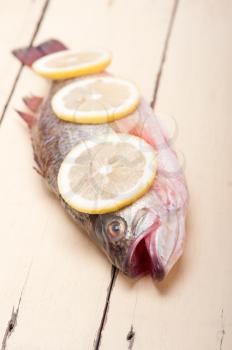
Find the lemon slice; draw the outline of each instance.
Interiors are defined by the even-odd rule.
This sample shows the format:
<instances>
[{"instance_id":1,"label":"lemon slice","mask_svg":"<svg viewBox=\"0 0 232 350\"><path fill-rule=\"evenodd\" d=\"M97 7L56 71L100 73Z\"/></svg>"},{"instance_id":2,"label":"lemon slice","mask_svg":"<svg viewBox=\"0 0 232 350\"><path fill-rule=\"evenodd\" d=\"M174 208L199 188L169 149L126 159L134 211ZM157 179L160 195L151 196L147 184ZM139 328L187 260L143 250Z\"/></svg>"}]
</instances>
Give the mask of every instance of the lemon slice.
<instances>
[{"instance_id":1,"label":"lemon slice","mask_svg":"<svg viewBox=\"0 0 232 350\"><path fill-rule=\"evenodd\" d=\"M156 154L153 147L140 138L126 134L111 134L106 137L98 137L83 141L73 148L65 158L61 165L58 176L58 187L61 195L65 202L78 211L93 214L101 214L115 211L132 203L142 196L150 187L155 177L157 167Z\"/></svg>"},{"instance_id":2,"label":"lemon slice","mask_svg":"<svg viewBox=\"0 0 232 350\"><path fill-rule=\"evenodd\" d=\"M79 52L79 51L68 50L64 50L56 53L50 54L44 57L37 60L31 67L39 74L45 77L52 79L63 79L76 77L84 75L102 72L111 62L111 55L108 51L102 50L96 50Z\"/></svg>"},{"instance_id":3,"label":"lemon slice","mask_svg":"<svg viewBox=\"0 0 232 350\"><path fill-rule=\"evenodd\" d=\"M108 122L125 117L136 109L139 102L139 93L135 85L125 80L108 76L98 76L96 77L86 78L67 85L56 93L52 100L52 107L56 115L61 119L72 122L79 123L90 123L95 124Z\"/></svg>"}]
</instances>

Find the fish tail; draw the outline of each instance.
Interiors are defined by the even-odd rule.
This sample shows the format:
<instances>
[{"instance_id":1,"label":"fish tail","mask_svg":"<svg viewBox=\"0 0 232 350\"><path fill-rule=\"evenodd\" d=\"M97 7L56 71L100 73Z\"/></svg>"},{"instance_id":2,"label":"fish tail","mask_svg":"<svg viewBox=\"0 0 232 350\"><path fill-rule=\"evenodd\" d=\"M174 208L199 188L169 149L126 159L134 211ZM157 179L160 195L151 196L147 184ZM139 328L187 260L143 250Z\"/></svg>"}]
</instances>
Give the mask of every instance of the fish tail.
<instances>
[{"instance_id":1,"label":"fish tail","mask_svg":"<svg viewBox=\"0 0 232 350\"><path fill-rule=\"evenodd\" d=\"M18 48L13 50L12 53L22 64L31 67L34 62L38 59L49 54L53 53L67 49L67 47L61 42L55 39L51 39L42 43L37 46L33 46Z\"/></svg>"}]
</instances>

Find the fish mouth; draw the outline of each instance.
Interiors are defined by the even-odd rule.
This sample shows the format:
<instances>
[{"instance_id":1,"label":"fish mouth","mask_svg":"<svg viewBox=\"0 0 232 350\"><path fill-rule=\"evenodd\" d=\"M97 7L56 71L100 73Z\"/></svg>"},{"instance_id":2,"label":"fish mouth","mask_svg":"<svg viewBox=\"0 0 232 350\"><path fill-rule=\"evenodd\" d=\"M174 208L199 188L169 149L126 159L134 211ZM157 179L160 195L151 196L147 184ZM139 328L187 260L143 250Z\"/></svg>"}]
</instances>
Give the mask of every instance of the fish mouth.
<instances>
[{"instance_id":1,"label":"fish mouth","mask_svg":"<svg viewBox=\"0 0 232 350\"><path fill-rule=\"evenodd\" d=\"M130 254L128 267L130 274L134 277L145 274L150 273L154 279L161 280L165 277L180 257L182 255L185 235L185 209L181 207L181 209L170 212L163 218L157 218L150 228L149 228L132 243Z\"/></svg>"},{"instance_id":2,"label":"fish mouth","mask_svg":"<svg viewBox=\"0 0 232 350\"><path fill-rule=\"evenodd\" d=\"M165 276L165 269L157 252L155 240L157 228L158 227L157 223L136 240L133 244L131 251L129 260L130 274L132 277L136 277L147 274L150 274L154 280L158 280L161 281Z\"/></svg>"}]
</instances>

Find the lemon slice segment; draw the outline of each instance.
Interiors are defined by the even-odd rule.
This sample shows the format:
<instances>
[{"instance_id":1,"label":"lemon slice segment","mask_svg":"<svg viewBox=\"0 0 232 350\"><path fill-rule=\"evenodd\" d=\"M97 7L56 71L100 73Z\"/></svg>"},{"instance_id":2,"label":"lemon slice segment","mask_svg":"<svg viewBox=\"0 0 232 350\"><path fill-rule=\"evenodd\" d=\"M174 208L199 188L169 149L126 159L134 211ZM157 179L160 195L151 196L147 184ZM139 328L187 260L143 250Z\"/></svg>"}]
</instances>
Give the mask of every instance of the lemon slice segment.
<instances>
[{"instance_id":1,"label":"lemon slice segment","mask_svg":"<svg viewBox=\"0 0 232 350\"><path fill-rule=\"evenodd\" d=\"M96 77L86 78L67 85L55 94L52 100L52 107L56 115L62 120L78 123L89 123L93 124L104 123L123 118L132 112L137 108L139 101L139 93L137 87L132 83L122 79L106 76L98 76Z\"/></svg>"},{"instance_id":2,"label":"lemon slice segment","mask_svg":"<svg viewBox=\"0 0 232 350\"><path fill-rule=\"evenodd\" d=\"M35 61L32 67L37 73L47 78L54 79L64 79L82 76L83 75L92 74L101 72L110 64L111 60L111 53L105 50L79 51L68 50L64 50L56 53L50 54Z\"/></svg>"},{"instance_id":3,"label":"lemon slice segment","mask_svg":"<svg viewBox=\"0 0 232 350\"><path fill-rule=\"evenodd\" d=\"M150 187L155 177L157 168L156 155L154 148L142 139L138 137L126 134L111 134L106 137L97 137L81 142L71 150L65 158L61 165L58 176L58 188L61 195L65 202L78 211L93 214L101 214L115 211L132 203L142 196Z\"/></svg>"}]
</instances>

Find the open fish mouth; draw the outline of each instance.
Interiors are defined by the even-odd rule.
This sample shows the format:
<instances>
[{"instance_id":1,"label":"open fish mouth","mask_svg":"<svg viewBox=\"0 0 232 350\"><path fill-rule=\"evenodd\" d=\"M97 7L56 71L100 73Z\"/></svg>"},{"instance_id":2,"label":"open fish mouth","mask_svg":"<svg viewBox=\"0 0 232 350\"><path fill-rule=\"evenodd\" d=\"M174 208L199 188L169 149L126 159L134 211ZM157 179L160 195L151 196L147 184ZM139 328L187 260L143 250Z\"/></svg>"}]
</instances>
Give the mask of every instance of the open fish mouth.
<instances>
[{"instance_id":1,"label":"open fish mouth","mask_svg":"<svg viewBox=\"0 0 232 350\"><path fill-rule=\"evenodd\" d=\"M135 240L132 246L129 260L130 274L135 277L141 275L150 273L152 275L153 279L162 280L179 258L181 256L183 249L183 245L185 233L185 219L184 221L185 214L184 210L180 209L173 212L158 220L142 235Z\"/></svg>"},{"instance_id":2,"label":"open fish mouth","mask_svg":"<svg viewBox=\"0 0 232 350\"><path fill-rule=\"evenodd\" d=\"M130 270L130 274L132 277L136 277L147 274L151 275L153 279L158 280L162 280L165 275L165 269L158 254L155 241L156 235L156 230L155 226L146 232L134 242L131 251L129 261Z\"/></svg>"}]
</instances>

